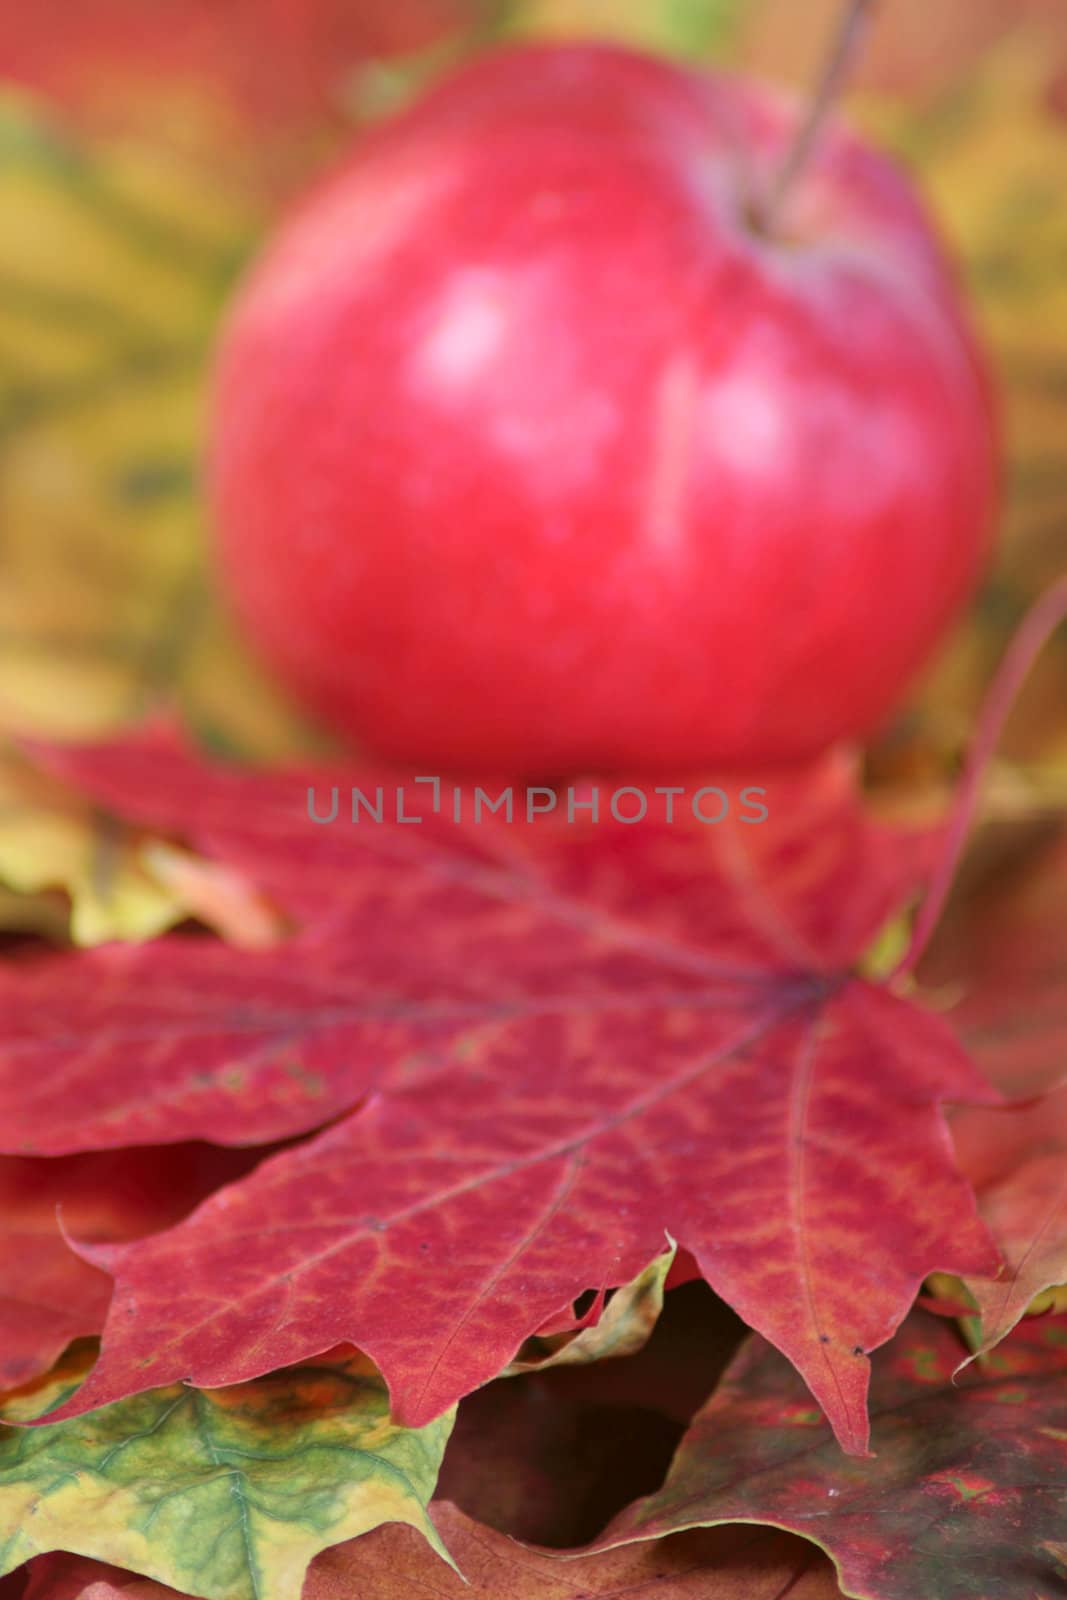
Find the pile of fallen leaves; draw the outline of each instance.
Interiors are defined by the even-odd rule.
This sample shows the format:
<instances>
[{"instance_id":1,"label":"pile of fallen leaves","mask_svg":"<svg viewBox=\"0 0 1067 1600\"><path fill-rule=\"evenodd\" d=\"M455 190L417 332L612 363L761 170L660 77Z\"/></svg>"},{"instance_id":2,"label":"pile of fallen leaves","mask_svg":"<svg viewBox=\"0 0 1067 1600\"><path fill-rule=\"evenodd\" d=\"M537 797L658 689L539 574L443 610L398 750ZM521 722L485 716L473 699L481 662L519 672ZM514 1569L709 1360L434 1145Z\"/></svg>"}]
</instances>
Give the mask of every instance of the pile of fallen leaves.
<instances>
[{"instance_id":1,"label":"pile of fallen leaves","mask_svg":"<svg viewBox=\"0 0 1067 1600\"><path fill-rule=\"evenodd\" d=\"M281 199L360 125L488 29L620 28L638 41L803 71L795 5L702 0L580 7L562 0L491 9L433 0L364 4L92 0L70 28L65 6L26 7L0 42L0 305L0 720L0 1305L0 1598L163 1600L163 1587L204 1600L368 1600L425 1595L561 1600L655 1593L664 1600L1050 1598L1067 1583L1067 903L1063 647L1053 646L1013 728L949 910L917 969L904 952L939 859L954 764L1002 642L1030 597L1064 562L1066 65L1044 1L958 0L938 13L949 40L924 55L926 0L886 7L857 111L916 165L959 249L1002 375L1011 444L1007 537L984 601L916 712L871 756L866 787L845 755L768 785L766 822L600 821L456 814L450 793L330 755L240 653L218 608L205 559L196 467L204 376L221 306ZM164 724L115 733L165 704L192 733Z\"/></svg>"},{"instance_id":2,"label":"pile of fallen leaves","mask_svg":"<svg viewBox=\"0 0 1067 1600\"><path fill-rule=\"evenodd\" d=\"M889 825L870 816L844 761L770 784L762 823L456 820L450 797L407 785L397 821L389 775L339 767L286 773L207 763L164 729L107 744L36 748L53 782L107 813L120 841L177 840L194 885L225 883L219 933L207 930L208 902L172 934L73 952L17 942L0 974L0 1123L3 1145L0 1558L6 1571L28 1562L36 1600L149 1578L205 1600L296 1596L310 1562L307 1595L451 1593L448 1559L488 1595L589 1595L659 1581L659 1594L771 1596L793 1579L829 1596L836 1580L803 1543L738 1530L663 1543L681 1531L751 1522L801 1535L832 1555L845 1592L871 1598L1052 1593L1067 1527L1067 1317L1019 1321L1067 1277L1067 1106L1062 1048L1067 854L1058 841L1006 876L992 851L916 985L882 977L941 844L938 829ZM574 1565L509 1544L506 1534L583 1551Z\"/></svg>"}]
</instances>

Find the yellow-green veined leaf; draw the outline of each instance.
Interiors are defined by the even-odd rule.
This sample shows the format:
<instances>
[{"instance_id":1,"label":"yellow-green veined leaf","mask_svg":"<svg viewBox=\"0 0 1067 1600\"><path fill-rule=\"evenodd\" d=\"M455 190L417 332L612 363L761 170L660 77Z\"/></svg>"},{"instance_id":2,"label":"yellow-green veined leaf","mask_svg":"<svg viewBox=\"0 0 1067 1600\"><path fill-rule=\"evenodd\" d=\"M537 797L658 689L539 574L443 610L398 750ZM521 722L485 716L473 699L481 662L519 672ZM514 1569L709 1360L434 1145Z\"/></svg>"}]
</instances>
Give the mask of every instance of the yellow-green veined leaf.
<instances>
[{"instance_id":1,"label":"yellow-green veined leaf","mask_svg":"<svg viewBox=\"0 0 1067 1600\"><path fill-rule=\"evenodd\" d=\"M179 1385L143 1394L66 1423L0 1428L0 1573L9 1572L40 1553L61 1550L115 1564L206 1600L291 1600L299 1594L307 1566L318 1552L388 1522L404 1522L420 1530L443 1559L449 1558L426 1512L453 1420L451 1413L418 1430L400 1428L390 1421L386 1388L372 1365L360 1355L330 1358L228 1388L202 1391ZM7 1407L6 1415L26 1419L46 1413L64 1400L77 1382L69 1363Z\"/></svg>"},{"instance_id":2,"label":"yellow-green veined leaf","mask_svg":"<svg viewBox=\"0 0 1067 1600\"><path fill-rule=\"evenodd\" d=\"M88 734L137 720L156 706L177 704L193 725L233 748L269 757L307 745L302 724L235 642L213 584L201 473L206 386L218 323L237 273L258 244L269 218L223 178L195 173L164 152L130 143L79 143L44 122L40 108L9 92L0 97L0 489L4 577L0 598L0 721L10 728L56 734Z\"/></svg>"}]
</instances>

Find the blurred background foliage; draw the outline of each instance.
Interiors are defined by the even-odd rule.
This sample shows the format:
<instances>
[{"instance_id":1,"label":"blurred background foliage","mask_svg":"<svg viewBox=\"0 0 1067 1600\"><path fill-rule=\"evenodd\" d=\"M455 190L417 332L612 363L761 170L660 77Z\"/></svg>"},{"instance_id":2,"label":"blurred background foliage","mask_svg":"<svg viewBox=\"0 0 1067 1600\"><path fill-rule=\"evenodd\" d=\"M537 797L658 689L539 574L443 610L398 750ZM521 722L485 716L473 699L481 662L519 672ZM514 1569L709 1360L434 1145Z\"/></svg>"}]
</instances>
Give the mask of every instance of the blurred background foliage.
<instances>
[{"instance_id":1,"label":"blurred background foliage","mask_svg":"<svg viewBox=\"0 0 1067 1600\"><path fill-rule=\"evenodd\" d=\"M379 117L462 54L500 37L598 35L655 47L707 65L733 65L803 86L812 78L838 15L835 0L292 0L40 0L4 9L0 42L0 726L51 734L96 734L175 703L196 731L218 748L269 759L315 748L322 738L283 702L233 638L211 584L199 474L211 350L231 287L289 196ZM983 594L917 698L871 755L876 778L939 781L951 774L991 672L1026 602L1067 564L1067 32L1060 0L883 0L847 110L911 166L959 256L1002 381L1008 438L1007 496L1000 554ZM1013 726L1008 754L1023 784L1067 787L1067 639L1050 650ZM13 761L0 768L0 829L25 816L26 778Z\"/></svg>"}]
</instances>

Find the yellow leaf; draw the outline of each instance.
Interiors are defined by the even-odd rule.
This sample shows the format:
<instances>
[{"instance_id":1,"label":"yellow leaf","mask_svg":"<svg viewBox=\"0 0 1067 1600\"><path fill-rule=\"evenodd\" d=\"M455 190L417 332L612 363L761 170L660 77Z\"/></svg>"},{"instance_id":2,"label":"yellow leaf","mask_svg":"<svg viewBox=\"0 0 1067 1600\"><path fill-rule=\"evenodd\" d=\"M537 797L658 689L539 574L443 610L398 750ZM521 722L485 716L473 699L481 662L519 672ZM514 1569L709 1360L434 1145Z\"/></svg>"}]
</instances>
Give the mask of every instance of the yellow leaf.
<instances>
[{"instance_id":1,"label":"yellow leaf","mask_svg":"<svg viewBox=\"0 0 1067 1600\"><path fill-rule=\"evenodd\" d=\"M233 944L262 948L279 938L282 920L241 875L127 827L55 779L38 771L14 751L0 749L0 882L14 893L0 909L2 927L65 937L84 947L111 940L138 941L150 939L191 916L209 924Z\"/></svg>"},{"instance_id":2,"label":"yellow leaf","mask_svg":"<svg viewBox=\"0 0 1067 1600\"><path fill-rule=\"evenodd\" d=\"M536 1336L528 1340L507 1370L508 1375L563 1365L585 1365L596 1361L633 1355L645 1345L662 1311L666 1280L676 1254L676 1244L669 1240L667 1249L659 1255L632 1281L616 1290L595 1323L576 1332L566 1332L545 1338Z\"/></svg>"}]
</instances>

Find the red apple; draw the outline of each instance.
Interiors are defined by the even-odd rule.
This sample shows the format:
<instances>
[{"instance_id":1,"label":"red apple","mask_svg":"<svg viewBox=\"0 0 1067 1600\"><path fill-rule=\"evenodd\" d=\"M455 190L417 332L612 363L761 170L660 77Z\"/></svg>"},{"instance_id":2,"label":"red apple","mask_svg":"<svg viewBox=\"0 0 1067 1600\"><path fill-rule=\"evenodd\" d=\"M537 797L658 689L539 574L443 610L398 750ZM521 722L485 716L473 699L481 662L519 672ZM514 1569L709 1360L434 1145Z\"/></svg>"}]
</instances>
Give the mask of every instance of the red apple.
<instances>
[{"instance_id":1,"label":"red apple","mask_svg":"<svg viewBox=\"0 0 1067 1600\"><path fill-rule=\"evenodd\" d=\"M389 757L442 767L554 774L585 768L760 766L797 760L876 727L897 702L972 590L987 550L998 476L990 389L950 270L913 190L888 159L832 126L769 230L760 207L796 127L797 107L764 87L603 46L521 48L479 60L363 144L282 230L240 295L222 349L213 437L213 482L221 565L251 638L309 707Z\"/></svg>"}]
</instances>

